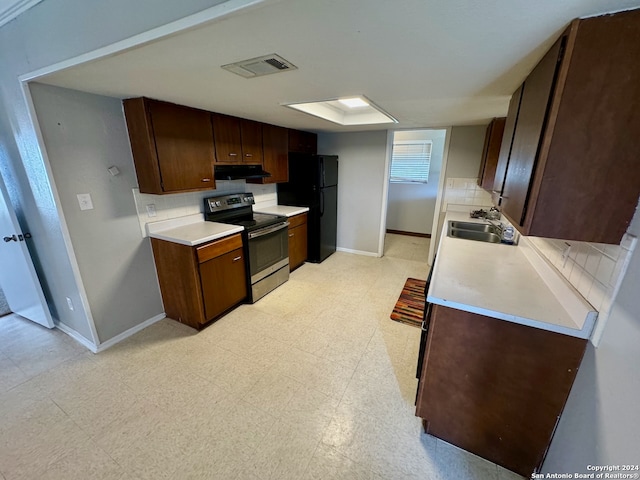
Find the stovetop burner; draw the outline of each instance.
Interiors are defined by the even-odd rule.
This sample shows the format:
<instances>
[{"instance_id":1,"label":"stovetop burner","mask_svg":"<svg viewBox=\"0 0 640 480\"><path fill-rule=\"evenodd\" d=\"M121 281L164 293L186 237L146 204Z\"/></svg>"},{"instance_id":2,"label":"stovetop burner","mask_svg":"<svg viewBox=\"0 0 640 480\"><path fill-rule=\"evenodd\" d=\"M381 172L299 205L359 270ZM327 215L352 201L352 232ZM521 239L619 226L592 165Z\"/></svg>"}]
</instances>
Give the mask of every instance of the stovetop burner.
<instances>
[{"instance_id":1,"label":"stovetop burner","mask_svg":"<svg viewBox=\"0 0 640 480\"><path fill-rule=\"evenodd\" d=\"M232 224L242 226L248 231L254 230L284 221L286 217L278 215L258 213L253 212L252 206L255 202L252 193L239 193L228 195L204 198L205 212L205 221L211 221Z\"/></svg>"},{"instance_id":2,"label":"stovetop burner","mask_svg":"<svg viewBox=\"0 0 640 480\"><path fill-rule=\"evenodd\" d=\"M258 213L253 212L252 217L243 217L242 219L234 220L229 220L224 223L230 223L242 226L248 229L252 227L259 228L262 226L266 226L278 221L284 218L278 215Z\"/></svg>"}]
</instances>

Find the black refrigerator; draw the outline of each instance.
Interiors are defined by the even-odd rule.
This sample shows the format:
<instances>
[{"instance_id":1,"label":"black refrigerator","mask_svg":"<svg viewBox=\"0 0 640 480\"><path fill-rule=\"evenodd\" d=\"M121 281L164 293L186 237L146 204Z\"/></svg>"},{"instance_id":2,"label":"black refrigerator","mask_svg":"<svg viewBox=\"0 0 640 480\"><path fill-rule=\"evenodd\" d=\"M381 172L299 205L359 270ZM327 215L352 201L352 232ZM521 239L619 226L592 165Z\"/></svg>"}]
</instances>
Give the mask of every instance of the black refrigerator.
<instances>
[{"instance_id":1,"label":"black refrigerator","mask_svg":"<svg viewBox=\"0 0 640 480\"><path fill-rule=\"evenodd\" d=\"M278 184L278 203L283 205L302 206L309 207L308 220L308 261L319 263L336 251L337 217L338 157L334 155L314 155L289 153L289 182Z\"/></svg>"}]
</instances>

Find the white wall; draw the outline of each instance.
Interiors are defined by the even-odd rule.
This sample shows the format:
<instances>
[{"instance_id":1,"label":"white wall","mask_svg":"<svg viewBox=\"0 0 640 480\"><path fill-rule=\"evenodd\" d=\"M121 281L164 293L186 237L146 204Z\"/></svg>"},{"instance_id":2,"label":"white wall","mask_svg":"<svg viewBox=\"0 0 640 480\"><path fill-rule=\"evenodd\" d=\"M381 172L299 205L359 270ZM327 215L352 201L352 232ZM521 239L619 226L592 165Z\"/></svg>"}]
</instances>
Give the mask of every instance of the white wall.
<instances>
[{"instance_id":1,"label":"white wall","mask_svg":"<svg viewBox=\"0 0 640 480\"><path fill-rule=\"evenodd\" d=\"M416 233L431 234L443 156L446 134L446 130L413 130L411 131L400 131L394 132L394 140L433 140L432 153L428 184L394 183L389 183L386 229Z\"/></svg>"},{"instance_id":2,"label":"white wall","mask_svg":"<svg viewBox=\"0 0 640 480\"><path fill-rule=\"evenodd\" d=\"M150 241L142 237L132 191L137 184L121 100L33 83L31 89L38 119L82 278L93 316L99 339L104 341L164 312L156 276ZM90 193L95 209L80 211L76 195L80 193ZM114 177L106 170L115 165L121 173Z\"/></svg>"},{"instance_id":3,"label":"white wall","mask_svg":"<svg viewBox=\"0 0 640 480\"><path fill-rule=\"evenodd\" d=\"M374 131L370 132L340 133L322 133L318 135L318 152L322 154L335 154L339 156L338 206L337 245L339 249L376 255L378 253L381 225L387 144L387 131Z\"/></svg>"},{"instance_id":4,"label":"white wall","mask_svg":"<svg viewBox=\"0 0 640 480\"><path fill-rule=\"evenodd\" d=\"M82 286L74 275L73 264L64 236L65 232L47 176L46 166L43 160L18 77L22 75L129 37L220 3L220 0L188 0L159 3L153 0L94 2L79 0L44 1L0 28L0 134L0 170L7 184L10 197L23 231L30 231L33 236L29 248L55 321L64 323L91 341L89 324L90 306L83 307ZM72 312L66 306L65 296L71 297L77 308Z\"/></svg>"},{"instance_id":5,"label":"white wall","mask_svg":"<svg viewBox=\"0 0 640 480\"><path fill-rule=\"evenodd\" d=\"M456 126L451 128L448 148L446 168L444 173L445 177L443 199L439 216L437 230L431 237L437 239L431 242L430 249L430 258L434 258L432 254L436 251L444 219L444 213L449 203L459 203L465 205L476 205L491 204L488 200L490 196L476 184L483 150L486 126Z\"/></svg>"},{"instance_id":6,"label":"white wall","mask_svg":"<svg viewBox=\"0 0 640 480\"><path fill-rule=\"evenodd\" d=\"M456 126L451 129L449 150L446 171L446 178L477 178L478 176L486 131L486 126Z\"/></svg>"},{"instance_id":7,"label":"white wall","mask_svg":"<svg viewBox=\"0 0 640 480\"><path fill-rule=\"evenodd\" d=\"M640 354L640 249L635 248L623 283L613 306L599 347L595 348L589 343L582 363L543 467L543 472L586 472L586 465L637 465L640 458L640 409L637 402L640 397L640 376L638 372L638 361ZM628 232L639 237L640 233L640 211L637 211Z\"/></svg>"}]
</instances>

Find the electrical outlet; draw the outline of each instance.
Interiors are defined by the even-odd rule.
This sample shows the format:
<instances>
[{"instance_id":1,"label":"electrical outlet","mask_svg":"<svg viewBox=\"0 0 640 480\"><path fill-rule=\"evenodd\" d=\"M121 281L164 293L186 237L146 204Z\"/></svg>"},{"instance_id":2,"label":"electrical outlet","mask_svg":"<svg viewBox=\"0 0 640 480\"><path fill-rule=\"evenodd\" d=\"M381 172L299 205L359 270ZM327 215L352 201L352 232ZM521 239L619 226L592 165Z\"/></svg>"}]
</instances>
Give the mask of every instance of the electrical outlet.
<instances>
[{"instance_id":1,"label":"electrical outlet","mask_svg":"<svg viewBox=\"0 0 640 480\"><path fill-rule=\"evenodd\" d=\"M92 202L91 195L87 193L83 194L77 194L77 198L80 206L80 210L90 210L94 208Z\"/></svg>"},{"instance_id":2,"label":"electrical outlet","mask_svg":"<svg viewBox=\"0 0 640 480\"><path fill-rule=\"evenodd\" d=\"M147 204L146 207L148 217L156 217L157 215L156 207L155 204Z\"/></svg>"},{"instance_id":3,"label":"electrical outlet","mask_svg":"<svg viewBox=\"0 0 640 480\"><path fill-rule=\"evenodd\" d=\"M66 297L66 299L68 306L71 311L74 311L74 308L73 303L70 297Z\"/></svg>"}]
</instances>

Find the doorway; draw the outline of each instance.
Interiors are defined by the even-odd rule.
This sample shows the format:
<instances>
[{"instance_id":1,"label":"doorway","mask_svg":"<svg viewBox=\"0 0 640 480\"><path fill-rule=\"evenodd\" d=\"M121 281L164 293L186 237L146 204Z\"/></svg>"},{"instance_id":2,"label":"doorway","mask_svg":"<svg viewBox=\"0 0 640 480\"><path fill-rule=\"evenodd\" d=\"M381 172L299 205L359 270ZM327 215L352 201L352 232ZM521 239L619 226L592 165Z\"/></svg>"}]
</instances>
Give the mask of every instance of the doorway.
<instances>
[{"instance_id":1,"label":"doorway","mask_svg":"<svg viewBox=\"0 0 640 480\"><path fill-rule=\"evenodd\" d=\"M393 132L391 153L387 203L385 245L383 254L428 262L429 245L432 232L433 220L435 215L448 130L444 129L420 129Z\"/></svg>"}]
</instances>

